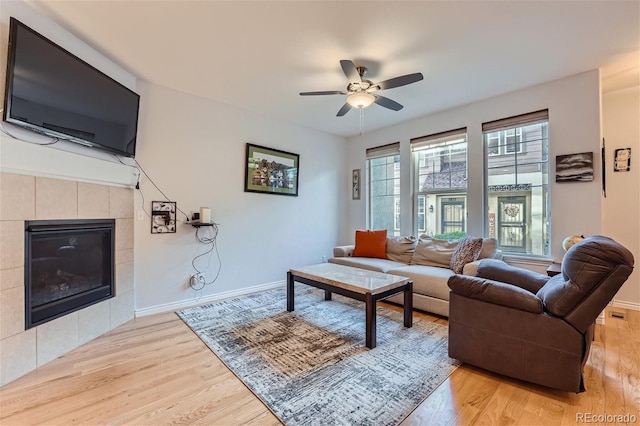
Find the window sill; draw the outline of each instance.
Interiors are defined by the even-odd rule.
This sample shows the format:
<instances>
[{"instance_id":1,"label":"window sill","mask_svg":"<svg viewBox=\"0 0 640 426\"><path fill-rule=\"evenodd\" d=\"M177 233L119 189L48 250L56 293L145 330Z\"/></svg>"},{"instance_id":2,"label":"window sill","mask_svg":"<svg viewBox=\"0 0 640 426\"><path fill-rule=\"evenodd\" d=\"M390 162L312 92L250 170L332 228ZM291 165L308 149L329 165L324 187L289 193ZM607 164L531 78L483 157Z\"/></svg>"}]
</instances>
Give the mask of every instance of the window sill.
<instances>
[{"instance_id":1,"label":"window sill","mask_svg":"<svg viewBox=\"0 0 640 426\"><path fill-rule=\"evenodd\" d=\"M536 269L540 268L545 270L550 264L554 263L554 259L550 257L545 256L527 255L518 255L510 253L506 254L502 253L502 260L511 265L518 266L522 265L532 267Z\"/></svg>"}]
</instances>

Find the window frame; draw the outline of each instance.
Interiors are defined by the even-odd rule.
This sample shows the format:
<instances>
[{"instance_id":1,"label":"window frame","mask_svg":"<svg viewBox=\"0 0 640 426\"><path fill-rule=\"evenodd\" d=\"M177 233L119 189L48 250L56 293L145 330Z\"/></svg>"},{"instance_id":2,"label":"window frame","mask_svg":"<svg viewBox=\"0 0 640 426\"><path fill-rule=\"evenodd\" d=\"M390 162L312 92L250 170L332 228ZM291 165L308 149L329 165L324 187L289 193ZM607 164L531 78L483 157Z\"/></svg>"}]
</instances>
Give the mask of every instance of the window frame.
<instances>
[{"instance_id":1,"label":"window frame","mask_svg":"<svg viewBox=\"0 0 640 426\"><path fill-rule=\"evenodd\" d=\"M516 116L483 124L484 176L483 198L486 206L486 213L483 217L485 237L492 236L498 238L498 248L502 250L505 256L548 259L551 255L550 243L552 239L551 212L550 156L549 119L548 110L542 110L520 116ZM524 201L524 222L527 229L523 230L526 250L518 251L505 251L500 239L498 222L501 213L496 200L506 197L522 197ZM504 135L505 143L508 137L515 137L518 149L507 152L507 144L501 144L500 159L489 151L490 135L497 134ZM491 172L499 169L508 170L513 169L511 173L507 172L505 176L513 175L513 180L506 179L498 184L500 173L491 175ZM536 166L538 171L528 171L524 168ZM535 130L534 125L540 125L540 130ZM508 136L509 130L513 130L514 134ZM535 146L539 142L539 150ZM491 211L493 203L495 211ZM494 177L492 183L490 176ZM491 235L492 229L495 234Z\"/></svg>"},{"instance_id":2,"label":"window frame","mask_svg":"<svg viewBox=\"0 0 640 426\"><path fill-rule=\"evenodd\" d=\"M412 160L411 174L412 172L413 191L412 202L413 206L412 225L413 232L419 235L430 232L436 234L440 226L438 219L440 215L438 210L439 206L439 198L443 196L468 197L468 135L466 127L453 130L413 139L410 141ZM464 187L442 187L429 191L421 191L421 175L420 170L429 167L428 158L442 158L446 155L449 161L441 162L439 170L443 170L445 162L450 176L449 181L450 186L453 181L452 177L456 170L449 166L459 163L455 157L464 153L465 169L463 175ZM447 154L428 155L428 150L449 147ZM420 228L419 214L424 214L424 229ZM424 199L424 212L421 212L419 204L421 198ZM435 205L434 210L427 213L427 205ZM465 217L464 229L468 228L467 218ZM464 148L455 148L459 144L464 144ZM434 228L430 229L431 221Z\"/></svg>"}]
</instances>

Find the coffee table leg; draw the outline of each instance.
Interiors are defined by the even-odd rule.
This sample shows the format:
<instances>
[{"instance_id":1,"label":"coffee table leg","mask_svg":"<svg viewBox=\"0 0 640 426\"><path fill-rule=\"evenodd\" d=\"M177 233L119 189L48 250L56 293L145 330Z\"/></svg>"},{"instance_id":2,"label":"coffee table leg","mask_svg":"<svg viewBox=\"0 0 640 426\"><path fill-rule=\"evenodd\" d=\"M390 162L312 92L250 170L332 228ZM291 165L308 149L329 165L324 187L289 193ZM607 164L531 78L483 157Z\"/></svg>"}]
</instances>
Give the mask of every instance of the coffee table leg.
<instances>
[{"instance_id":1,"label":"coffee table leg","mask_svg":"<svg viewBox=\"0 0 640 426\"><path fill-rule=\"evenodd\" d=\"M412 281L409 281L404 291L404 327L412 327L412 311L413 307L412 300L412 289L413 285Z\"/></svg>"},{"instance_id":2,"label":"coffee table leg","mask_svg":"<svg viewBox=\"0 0 640 426\"><path fill-rule=\"evenodd\" d=\"M376 302L373 297L369 292L366 296L366 337L366 347L372 349L376 347Z\"/></svg>"},{"instance_id":3,"label":"coffee table leg","mask_svg":"<svg viewBox=\"0 0 640 426\"><path fill-rule=\"evenodd\" d=\"M325 290L325 300L328 301L332 300L332 293L329 291Z\"/></svg>"},{"instance_id":4,"label":"coffee table leg","mask_svg":"<svg viewBox=\"0 0 640 426\"><path fill-rule=\"evenodd\" d=\"M292 312L290 311L294 311L294 281L293 276L289 270L287 273L287 311Z\"/></svg>"}]
</instances>

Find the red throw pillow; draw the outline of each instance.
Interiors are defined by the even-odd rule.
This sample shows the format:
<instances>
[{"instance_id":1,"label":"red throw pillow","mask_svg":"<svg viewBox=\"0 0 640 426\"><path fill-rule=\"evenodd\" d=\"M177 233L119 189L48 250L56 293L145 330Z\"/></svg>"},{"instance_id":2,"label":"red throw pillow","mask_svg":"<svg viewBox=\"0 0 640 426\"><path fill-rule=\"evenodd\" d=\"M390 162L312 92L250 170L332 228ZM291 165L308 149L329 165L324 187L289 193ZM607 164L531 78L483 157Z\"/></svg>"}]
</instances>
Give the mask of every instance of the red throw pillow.
<instances>
[{"instance_id":1,"label":"red throw pillow","mask_svg":"<svg viewBox=\"0 0 640 426\"><path fill-rule=\"evenodd\" d=\"M356 230L355 239L355 247L351 256L357 257L386 258L386 246L387 230Z\"/></svg>"}]
</instances>

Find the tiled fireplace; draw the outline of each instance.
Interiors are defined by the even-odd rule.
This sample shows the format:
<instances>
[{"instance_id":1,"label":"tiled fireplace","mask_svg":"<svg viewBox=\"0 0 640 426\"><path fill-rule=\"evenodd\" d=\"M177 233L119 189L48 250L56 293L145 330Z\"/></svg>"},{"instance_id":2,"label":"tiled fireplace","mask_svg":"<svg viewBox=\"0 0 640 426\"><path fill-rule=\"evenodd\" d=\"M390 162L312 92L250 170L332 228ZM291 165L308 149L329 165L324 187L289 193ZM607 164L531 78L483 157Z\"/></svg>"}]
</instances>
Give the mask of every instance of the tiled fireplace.
<instances>
[{"instance_id":1,"label":"tiled fireplace","mask_svg":"<svg viewBox=\"0 0 640 426\"><path fill-rule=\"evenodd\" d=\"M134 306L133 279L133 190L127 188L7 173L0 173L0 386L5 384L39 367L133 318ZM90 222L105 223L105 219L115 220L114 259L114 272L113 276L115 297L107 297L96 303L27 329L25 318L25 242L25 225L55 223L86 223L88 219L98 219ZM71 236L67 244L61 246L63 251L72 252L75 246L87 243ZM76 278L65 274L66 279L60 282L57 289L67 292ZM67 270L55 269L56 273L82 275L85 270L76 268ZM48 287L48 293L56 290ZM103 258L98 263L107 262ZM81 258L80 263L88 261Z\"/></svg>"}]
</instances>

